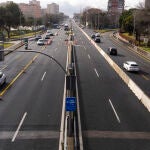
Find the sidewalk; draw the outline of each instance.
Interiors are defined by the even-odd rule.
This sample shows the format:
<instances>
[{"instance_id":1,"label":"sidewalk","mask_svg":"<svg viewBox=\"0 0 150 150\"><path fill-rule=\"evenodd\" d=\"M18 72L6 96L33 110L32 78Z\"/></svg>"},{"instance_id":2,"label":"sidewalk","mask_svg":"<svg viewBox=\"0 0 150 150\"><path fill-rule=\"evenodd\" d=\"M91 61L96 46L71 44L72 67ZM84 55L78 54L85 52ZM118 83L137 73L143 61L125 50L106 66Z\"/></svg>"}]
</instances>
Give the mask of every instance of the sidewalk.
<instances>
[{"instance_id":1,"label":"sidewalk","mask_svg":"<svg viewBox=\"0 0 150 150\"><path fill-rule=\"evenodd\" d=\"M23 44L23 42L19 40L20 41L11 41L8 43L13 43L13 45L3 50L6 52L4 52L4 55L6 55L10 53L12 53L10 52L13 51L22 46ZM6 51L4 50L11 50L11 51Z\"/></svg>"}]
</instances>

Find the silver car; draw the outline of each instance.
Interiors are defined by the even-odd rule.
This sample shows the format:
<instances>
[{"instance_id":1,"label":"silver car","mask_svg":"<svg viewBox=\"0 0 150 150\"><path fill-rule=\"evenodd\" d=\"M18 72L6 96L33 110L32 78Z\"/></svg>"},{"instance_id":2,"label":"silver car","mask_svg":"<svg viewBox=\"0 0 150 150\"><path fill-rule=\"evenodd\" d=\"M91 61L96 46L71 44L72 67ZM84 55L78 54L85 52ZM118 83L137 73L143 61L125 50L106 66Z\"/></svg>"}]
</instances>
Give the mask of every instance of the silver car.
<instances>
[{"instance_id":1,"label":"silver car","mask_svg":"<svg viewBox=\"0 0 150 150\"><path fill-rule=\"evenodd\" d=\"M6 76L1 70L0 72L0 85L2 85L6 83Z\"/></svg>"},{"instance_id":2,"label":"silver car","mask_svg":"<svg viewBox=\"0 0 150 150\"><path fill-rule=\"evenodd\" d=\"M45 44L45 40L44 39L40 39L37 41L37 45L44 45Z\"/></svg>"}]
</instances>

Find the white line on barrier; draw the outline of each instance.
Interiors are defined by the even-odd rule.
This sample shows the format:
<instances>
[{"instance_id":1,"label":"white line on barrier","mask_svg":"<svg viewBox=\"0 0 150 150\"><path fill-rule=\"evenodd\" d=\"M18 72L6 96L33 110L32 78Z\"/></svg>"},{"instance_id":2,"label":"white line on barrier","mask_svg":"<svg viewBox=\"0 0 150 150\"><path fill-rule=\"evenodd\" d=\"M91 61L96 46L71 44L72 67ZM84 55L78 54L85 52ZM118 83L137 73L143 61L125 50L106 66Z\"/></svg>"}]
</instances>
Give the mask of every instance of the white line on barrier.
<instances>
[{"instance_id":1,"label":"white line on barrier","mask_svg":"<svg viewBox=\"0 0 150 150\"><path fill-rule=\"evenodd\" d=\"M112 108L117 119L119 123L121 122L119 117L112 103L110 99L109 98L109 102Z\"/></svg>"},{"instance_id":2,"label":"white line on barrier","mask_svg":"<svg viewBox=\"0 0 150 150\"><path fill-rule=\"evenodd\" d=\"M99 75L95 67L94 70L98 78L99 78Z\"/></svg>"},{"instance_id":3,"label":"white line on barrier","mask_svg":"<svg viewBox=\"0 0 150 150\"><path fill-rule=\"evenodd\" d=\"M44 72L43 77L42 75L41 81L43 81L46 74L46 72Z\"/></svg>"},{"instance_id":4,"label":"white line on barrier","mask_svg":"<svg viewBox=\"0 0 150 150\"><path fill-rule=\"evenodd\" d=\"M21 127L26 117L27 113L28 112L25 112L22 118L16 131L12 139L12 142L14 142L16 138Z\"/></svg>"}]
</instances>

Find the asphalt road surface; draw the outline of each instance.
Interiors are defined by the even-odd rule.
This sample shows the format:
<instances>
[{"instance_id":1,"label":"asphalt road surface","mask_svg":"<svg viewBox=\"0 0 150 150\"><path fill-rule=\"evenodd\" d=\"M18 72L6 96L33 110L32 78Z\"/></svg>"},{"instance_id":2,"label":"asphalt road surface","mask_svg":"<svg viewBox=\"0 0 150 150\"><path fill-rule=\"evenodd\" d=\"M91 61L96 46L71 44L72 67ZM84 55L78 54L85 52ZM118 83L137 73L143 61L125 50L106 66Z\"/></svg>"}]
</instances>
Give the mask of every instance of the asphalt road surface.
<instances>
[{"instance_id":1,"label":"asphalt road surface","mask_svg":"<svg viewBox=\"0 0 150 150\"><path fill-rule=\"evenodd\" d=\"M149 150L150 146L150 116L148 111L116 73L97 50L83 34L79 28L73 23L73 29L75 36L75 49L77 68L77 75L78 83L81 123L83 139L83 146L85 150ZM61 68L52 60L42 55L34 53L23 53L15 52L6 56L4 62L0 62L0 67L7 76L7 84L2 86L0 90L1 101L0 102L0 149L5 150L58 150L60 132L62 107L64 90L65 74ZM117 47L118 51L118 56L109 56L122 68L123 61L131 59L137 61L142 69L138 74L127 73L141 88L149 96L150 70L149 62L145 60L138 55L128 50L126 46L113 40L110 36L110 32L103 35L102 43L98 44L103 50L107 52L107 47L112 46ZM37 46L36 41L29 41L29 49L46 53L53 57L61 63L64 68L66 68L67 50L67 45L65 41L67 37L64 30L52 30L59 33L55 36L51 45L41 46ZM85 29L86 33L90 35L93 31ZM22 46L19 50L25 50Z\"/></svg>"},{"instance_id":2,"label":"asphalt road surface","mask_svg":"<svg viewBox=\"0 0 150 150\"><path fill-rule=\"evenodd\" d=\"M61 68L53 61L47 57L34 53L24 53L14 52L5 57L5 61L0 64L1 68L5 73L7 77L7 84L2 87L1 88L0 114L0 150L25 150L29 149L42 150L40 149L46 150L51 149L58 150L59 143L60 129L61 119L62 105L64 89L64 84L65 74ZM34 41L29 42L29 49L44 52L57 59L62 65L65 69L66 63L67 51L67 47L64 42L65 36L64 31L60 31L57 36L55 36L51 45L41 46L37 46L36 42ZM17 50L24 50L24 47L22 47ZM53 32L58 32L54 30Z\"/></svg>"},{"instance_id":3,"label":"asphalt road surface","mask_svg":"<svg viewBox=\"0 0 150 150\"><path fill-rule=\"evenodd\" d=\"M80 106L81 122L83 137L83 141L84 149L89 150L127 150L149 150L150 146L150 116L148 111L116 73L109 65L103 57L99 53L91 44L77 27L74 24L75 35L75 39L77 43L76 50L78 71ZM105 40L100 45L106 52L106 47L111 46L112 41L108 37L106 34ZM145 63L145 68L148 67L149 69L149 64L143 61L139 64ZM119 53L121 54L119 45L113 43L113 46L119 48ZM149 81L145 81L145 88L149 88L146 83ZM118 58L114 58L114 55L113 59L117 59L121 61L121 56ZM131 53L134 55L129 57L135 57L136 54Z\"/></svg>"}]
</instances>

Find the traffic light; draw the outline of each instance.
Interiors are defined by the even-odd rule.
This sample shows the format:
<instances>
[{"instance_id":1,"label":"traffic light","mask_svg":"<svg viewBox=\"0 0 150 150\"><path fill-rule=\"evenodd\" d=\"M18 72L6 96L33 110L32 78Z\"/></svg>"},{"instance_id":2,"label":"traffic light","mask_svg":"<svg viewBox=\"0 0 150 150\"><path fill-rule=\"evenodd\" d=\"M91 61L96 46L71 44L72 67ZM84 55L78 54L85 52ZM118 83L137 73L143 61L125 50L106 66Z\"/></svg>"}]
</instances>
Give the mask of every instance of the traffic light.
<instances>
[{"instance_id":1,"label":"traffic light","mask_svg":"<svg viewBox=\"0 0 150 150\"><path fill-rule=\"evenodd\" d=\"M24 41L25 49L28 49L28 38L24 38Z\"/></svg>"}]
</instances>

